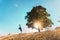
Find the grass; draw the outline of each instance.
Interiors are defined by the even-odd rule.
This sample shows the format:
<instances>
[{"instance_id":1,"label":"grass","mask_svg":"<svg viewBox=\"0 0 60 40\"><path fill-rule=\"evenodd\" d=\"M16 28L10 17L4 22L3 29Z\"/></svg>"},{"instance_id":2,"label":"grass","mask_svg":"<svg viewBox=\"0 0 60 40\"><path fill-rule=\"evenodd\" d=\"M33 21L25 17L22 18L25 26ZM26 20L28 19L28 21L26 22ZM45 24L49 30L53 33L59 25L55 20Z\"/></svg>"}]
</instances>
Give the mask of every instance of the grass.
<instances>
[{"instance_id":1,"label":"grass","mask_svg":"<svg viewBox=\"0 0 60 40\"><path fill-rule=\"evenodd\" d=\"M10 35L6 36L0 40L60 40L60 30L51 30L53 31L48 30L50 31L40 32L30 33L18 34Z\"/></svg>"}]
</instances>

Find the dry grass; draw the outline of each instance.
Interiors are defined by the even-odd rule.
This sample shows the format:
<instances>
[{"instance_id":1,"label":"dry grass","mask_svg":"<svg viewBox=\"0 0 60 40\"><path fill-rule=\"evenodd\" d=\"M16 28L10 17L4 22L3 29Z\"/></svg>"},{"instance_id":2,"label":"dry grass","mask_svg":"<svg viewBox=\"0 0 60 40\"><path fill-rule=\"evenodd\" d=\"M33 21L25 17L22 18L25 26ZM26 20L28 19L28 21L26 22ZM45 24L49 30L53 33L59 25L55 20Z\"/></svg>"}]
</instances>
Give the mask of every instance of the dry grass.
<instances>
[{"instance_id":1,"label":"dry grass","mask_svg":"<svg viewBox=\"0 0 60 40\"><path fill-rule=\"evenodd\" d=\"M22 34L17 34L6 36L0 40L60 40L60 30L53 30L55 31L51 31L39 32L34 33Z\"/></svg>"}]
</instances>

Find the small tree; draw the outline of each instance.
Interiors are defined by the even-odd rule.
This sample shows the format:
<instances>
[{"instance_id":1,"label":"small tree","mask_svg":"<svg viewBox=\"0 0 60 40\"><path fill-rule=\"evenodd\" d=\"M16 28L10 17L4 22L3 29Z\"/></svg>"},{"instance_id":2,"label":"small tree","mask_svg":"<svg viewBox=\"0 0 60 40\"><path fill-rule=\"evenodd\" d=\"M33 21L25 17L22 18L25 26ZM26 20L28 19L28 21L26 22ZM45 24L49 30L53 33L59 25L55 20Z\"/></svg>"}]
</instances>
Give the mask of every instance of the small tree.
<instances>
[{"instance_id":1,"label":"small tree","mask_svg":"<svg viewBox=\"0 0 60 40\"><path fill-rule=\"evenodd\" d=\"M45 8L41 6L35 6L37 7L33 7L31 11L26 13L28 14L25 16L25 19L27 19L27 23L25 24L29 27L28 28L32 27L30 28L35 28L34 25L35 22L40 24L41 25L43 26L39 26L38 30L43 29L41 28L49 27L47 26L51 27L53 23L49 18L50 14L47 13L46 8Z\"/></svg>"}]
</instances>

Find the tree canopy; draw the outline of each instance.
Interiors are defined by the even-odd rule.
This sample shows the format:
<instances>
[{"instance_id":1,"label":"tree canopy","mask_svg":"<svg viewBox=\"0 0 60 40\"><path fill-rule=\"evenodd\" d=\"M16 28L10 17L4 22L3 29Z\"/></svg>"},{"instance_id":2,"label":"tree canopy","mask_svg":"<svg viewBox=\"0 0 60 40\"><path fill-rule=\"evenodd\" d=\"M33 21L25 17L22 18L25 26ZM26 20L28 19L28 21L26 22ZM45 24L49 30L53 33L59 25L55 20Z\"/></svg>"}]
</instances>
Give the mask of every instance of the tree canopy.
<instances>
[{"instance_id":1,"label":"tree canopy","mask_svg":"<svg viewBox=\"0 0 60 40\"><path fill-rule=\"evenodd\" d=\"M52 26L53 22L49 19L50 15L46 10L47 9L43 7L39 5L40 6L33 7L31 11L26 13L28 14L25 16L25 19L27 19L27 23L25 24L29 27L28 28L32 27L30 28L34 28L33 24L35 23L33 22L37 22L37 21L42 23L42 25L44 28L49 26L50 28Z\"/></svg>"}]
</instances>

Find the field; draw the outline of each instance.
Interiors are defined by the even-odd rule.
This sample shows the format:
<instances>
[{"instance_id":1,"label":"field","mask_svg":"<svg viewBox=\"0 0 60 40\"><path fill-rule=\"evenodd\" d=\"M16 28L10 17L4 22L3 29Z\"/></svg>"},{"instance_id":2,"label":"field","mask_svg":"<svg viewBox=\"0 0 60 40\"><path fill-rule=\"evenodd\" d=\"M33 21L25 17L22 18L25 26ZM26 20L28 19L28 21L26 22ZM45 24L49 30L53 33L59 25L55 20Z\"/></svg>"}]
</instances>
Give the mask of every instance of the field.
<instances>
[{"instance_id":1,"label":"field","mask_svg":"<svg viewBox=\"0 0 60 40\"><path fill-rule=\"evenodd\" d=\"M1 40L60 40L60 30L48 30L50 31L40 32L31 33L27 33L19 34L21 33L17 34L12 34L14 35L10 34L5 36L1 36L0 39Z\"/></svg>"}]
</instances>

